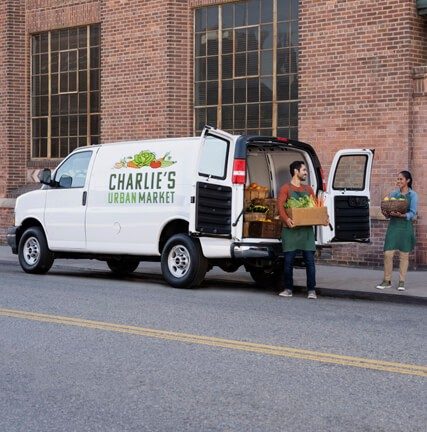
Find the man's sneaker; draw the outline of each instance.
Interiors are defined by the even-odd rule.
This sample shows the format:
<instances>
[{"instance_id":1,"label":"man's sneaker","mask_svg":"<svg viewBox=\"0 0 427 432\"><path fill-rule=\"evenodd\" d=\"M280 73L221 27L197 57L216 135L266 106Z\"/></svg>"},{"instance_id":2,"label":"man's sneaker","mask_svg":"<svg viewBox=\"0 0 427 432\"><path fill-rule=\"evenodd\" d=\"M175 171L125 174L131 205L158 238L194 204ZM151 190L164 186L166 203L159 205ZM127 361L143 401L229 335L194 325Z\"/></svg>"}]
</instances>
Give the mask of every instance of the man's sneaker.
<instances>
[{"instance_id":1,"label":"man's sneaker","mask_svg":"<svg viewBox=\"0 0 427 432\"><path fill-rule=\"evenodd\" d=\"M399 281L399 283L397 289L399 291L405 291L404 281Z\"/></svg>"},{"instance_id":2,"label":"man's sneaker","mask_svg":"<svg viewBox=\"0 0 427 432\"><path fill-rule=\"evenodd\" d=\"M392 282L388 281L383 280L382 283L377 285L376 288L379 289L391 288L391 283Z\"/></svg>"},{"instance_id":3,"label":"man's sneaker","mask_svg":"<svg viewBox=\"0 0 427 432\"><path fill-rule=\"evenodd\" d=\"M291 290L287 289L286 289L278 294L280 295L278 296L287 297L292 297L293 294Z\"/></svg>"},{"instance_id":4,"label":"man's sneaker","mask_svg":"<svg viewBox=\"0 0 427 432\"><path fill-rule=\"evenodd\" d=\"M317 297L316 292L312 290L313 291L309 291L308 294L307 298L310 299L317 299Z\"/></svg>"}]
</instances>

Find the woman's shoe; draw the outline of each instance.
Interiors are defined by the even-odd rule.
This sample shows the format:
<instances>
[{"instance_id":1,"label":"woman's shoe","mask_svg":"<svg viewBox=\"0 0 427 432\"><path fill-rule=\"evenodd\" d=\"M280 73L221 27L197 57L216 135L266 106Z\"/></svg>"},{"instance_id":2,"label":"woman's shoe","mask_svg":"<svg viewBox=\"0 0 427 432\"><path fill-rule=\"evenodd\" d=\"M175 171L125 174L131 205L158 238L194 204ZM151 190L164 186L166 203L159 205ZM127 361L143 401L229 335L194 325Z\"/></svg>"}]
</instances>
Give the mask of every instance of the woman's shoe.
<instances>
[{"instance_id":1,"label":"woman's shoe","mask_svg":"<svg viewBox=\"0 0 427 432\"><path fill-rule=\"evenodd\" d=\"M377 285L376 288L379 289L391 288L391 281L389 281L383 280L382 283Z\"/></svg>"},{"instance_id":2,"label":"woman's shoe","mask_svg":"<svg viewBox=\"0 0 427 432\"><path fill-rule=\"evenodd\" d=\"M405 291L405 282L403 281L399 281L399 283L397 289L399 291Z\"/></svg>"}]
</instances>

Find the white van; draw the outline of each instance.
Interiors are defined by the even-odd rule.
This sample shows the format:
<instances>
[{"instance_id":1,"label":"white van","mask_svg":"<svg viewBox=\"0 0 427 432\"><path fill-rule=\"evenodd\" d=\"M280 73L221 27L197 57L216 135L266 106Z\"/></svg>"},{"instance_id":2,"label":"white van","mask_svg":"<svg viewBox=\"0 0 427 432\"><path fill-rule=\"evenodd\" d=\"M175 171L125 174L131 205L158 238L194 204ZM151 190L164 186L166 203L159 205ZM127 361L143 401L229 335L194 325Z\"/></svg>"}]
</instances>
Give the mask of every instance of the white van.
<instances>
[{"instance_id":1,"label":"white van","mask_svg":"<svg viewBox=\"0 0 427 432\"><path fill-rule=\"evenodd\" d=\"M141 261L160 261L164 278L173 287L196 287L202 282L207 271L215 265L227 271L235 271L243 264L256 282L266 282L277 277L282 268L281 240L277 238L243 238L244 186L254 182L268 186L270 197L276 197L281 185L290 181L289 164L296 160L304 160L310 174L307 181L319 195L325 196L331 223L329 227L316 226L316 241L319 246L335 242L369 242L370 234L369 200L370 177L374 151L368 149L342 150L337 153L331 167L327 187L324 182L318 157L310 145L290 139L258 136L235 136L207 126L200 137L144 140L100 145L80 148L71 153L52 173L47 168L40 173L41 189L24 194L17 199L15 210L15 226L8 230L7 241L17 255L23 270L29 273L46 273L56 258L91 258L105 261L111 270L118 275L125 275L134 271Z\"/></svg>"}]
</instances>

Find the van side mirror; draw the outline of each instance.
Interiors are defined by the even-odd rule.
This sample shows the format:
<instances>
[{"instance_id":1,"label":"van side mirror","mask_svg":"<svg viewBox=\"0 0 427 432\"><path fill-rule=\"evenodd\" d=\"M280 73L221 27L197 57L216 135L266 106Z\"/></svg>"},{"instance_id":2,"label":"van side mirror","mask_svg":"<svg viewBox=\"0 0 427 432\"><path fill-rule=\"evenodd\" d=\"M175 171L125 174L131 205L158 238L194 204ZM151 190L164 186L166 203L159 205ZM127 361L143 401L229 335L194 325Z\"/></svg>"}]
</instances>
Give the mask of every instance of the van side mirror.
<instances>
[{"instance_id":1,"label":"van side mirror","mask_svg":"<svg viewBox=\"0 0 427 432\"><path fill-rule=\"evenodd\" d=\"M71 176L65 174L61 176L59 180L59 187L62 188L71 188L73 179L72 178Z\"/></svg>"},{"instance_id":2,"label":"van side mirror","mask_svg":"<svg viewBox=\"0 0 427 432\"><path fill-rule=\"evenodd\" d=\"M51 177L51 170L47 168L45 168L38 173L38 176L40 183L50 186L52 182Z\"/></svg>"}]
</instances>

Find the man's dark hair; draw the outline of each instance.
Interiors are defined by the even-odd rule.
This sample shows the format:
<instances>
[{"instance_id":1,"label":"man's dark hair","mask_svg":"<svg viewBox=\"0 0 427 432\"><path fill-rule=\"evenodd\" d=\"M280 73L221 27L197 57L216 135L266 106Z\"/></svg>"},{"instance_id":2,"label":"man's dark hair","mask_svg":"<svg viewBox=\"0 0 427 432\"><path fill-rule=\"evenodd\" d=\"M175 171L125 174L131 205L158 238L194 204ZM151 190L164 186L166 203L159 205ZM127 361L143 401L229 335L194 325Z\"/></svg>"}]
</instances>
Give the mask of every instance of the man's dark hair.
<instances>
[{"instance_id":1,"label":"man's dark hair","mask_svg":"<svg viewBox=\"0 0 427 432\"><path fill-rule=\"evenodd\" d=\"M295 161L290 164L290 173L293 178L294 174L294 170L300 170L302 165L305 165L305 162L303 161Z\"/></svg>"}]
</instances>

